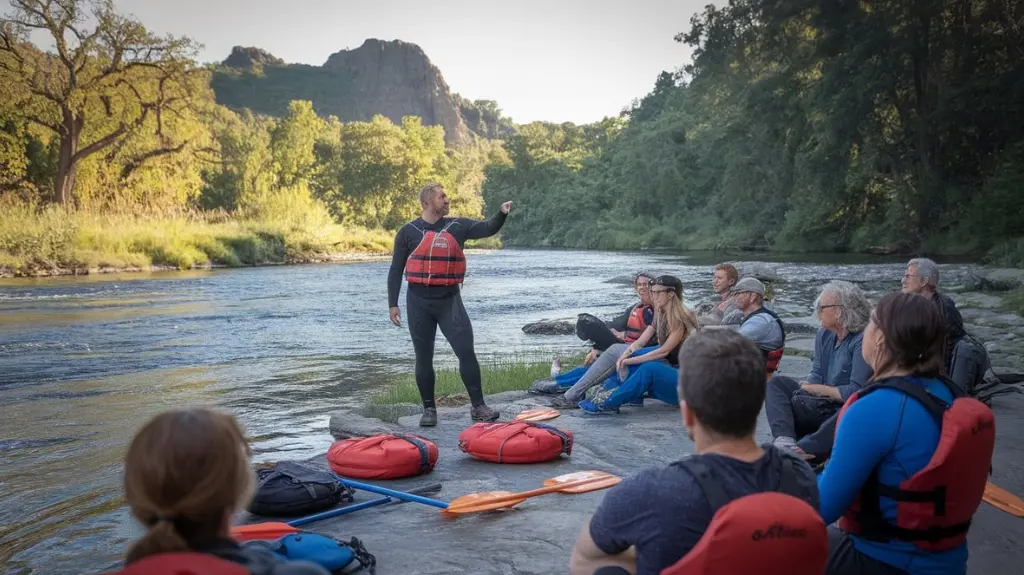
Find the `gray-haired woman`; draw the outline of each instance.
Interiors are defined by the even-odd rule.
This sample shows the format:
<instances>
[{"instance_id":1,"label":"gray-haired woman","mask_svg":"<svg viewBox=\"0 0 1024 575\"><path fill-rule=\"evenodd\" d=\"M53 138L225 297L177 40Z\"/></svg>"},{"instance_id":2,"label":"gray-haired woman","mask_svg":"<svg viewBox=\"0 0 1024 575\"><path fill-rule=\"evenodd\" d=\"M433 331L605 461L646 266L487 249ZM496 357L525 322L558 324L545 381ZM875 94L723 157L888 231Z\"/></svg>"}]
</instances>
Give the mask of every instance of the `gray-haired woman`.
<instances>
[{"instance_id":1,"label":"gray-haired woman","mask_svg":"<svg viewBox=\"0 0 1024 575\"><path fill-rule=\"evenodd\" d=\"M765 403L766 414L776 446L791 447L804 435L814 432L823 423L836 413L849 396L861 388L873 373L861 354L863 332L870 319L871 307L864 292L857 285L844 281L833 281L824 286L814 305L815 312L821 326L816 337L811 372L803 382L784 376L774 376L768 382Z\"/></svg>"}]
</instances>

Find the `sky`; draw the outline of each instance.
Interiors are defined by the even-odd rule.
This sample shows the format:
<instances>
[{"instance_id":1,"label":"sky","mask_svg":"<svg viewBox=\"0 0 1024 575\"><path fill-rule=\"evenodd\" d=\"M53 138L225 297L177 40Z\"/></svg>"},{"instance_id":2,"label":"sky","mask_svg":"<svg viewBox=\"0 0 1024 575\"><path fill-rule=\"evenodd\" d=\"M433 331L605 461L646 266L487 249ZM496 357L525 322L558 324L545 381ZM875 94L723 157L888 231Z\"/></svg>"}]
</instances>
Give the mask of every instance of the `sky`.
<instances>
[{"instance_id":1,"label":"sky","mask_svg":"<svg viewBox=\"0 0 1024 575\"><path fill-rule=\"evenodd\" d=\"M538 121L586 123L616 115L632 101L650 92L661 70L673 71L690 61L691 48L672 39L678 33L688 30L690 18L712 0L635 0L631 2L606 0L523 0L502 3L460 0L186 0L114 0L121 12L135 16L152 32L187 36L204 45L199 58L202 62L223 61L235 45L259 47L290 63L321 65L335 51L358 48L365 39L401 40L419 45L441 71L451 90L471 99L493 99L517 124Z\"/></svg>"}]
</instances>

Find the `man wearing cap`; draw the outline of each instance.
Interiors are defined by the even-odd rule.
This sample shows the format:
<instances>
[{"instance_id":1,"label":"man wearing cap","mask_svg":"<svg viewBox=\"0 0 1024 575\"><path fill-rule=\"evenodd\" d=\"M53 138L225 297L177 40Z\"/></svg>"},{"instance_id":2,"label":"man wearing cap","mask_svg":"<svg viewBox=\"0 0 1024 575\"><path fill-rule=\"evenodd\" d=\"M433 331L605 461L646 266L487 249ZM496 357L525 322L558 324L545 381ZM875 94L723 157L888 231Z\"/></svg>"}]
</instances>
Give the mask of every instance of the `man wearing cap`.
<instances>
[{"instance_id":1,"label":"man wearing cap","mask_svg":"<svg viewBox=\"0 0 1024 575\"><path fill-rule=\"evenodd\" d=\"M744 277L738 281L732 290L734 302L744 315L738 332L757 344L765 359L769 377L776 371L784 350L785 336L782 322L774 312L764 307L765 285L754 277Z\"/></svg>"},{"instance_id":2,"label":"man wearing cap","mask_svg":"<svg viewBox=\"0 0 1024 575\"><path fill-rule=\"evenodd\" d=\"M694 455L663 467L648 468L628 478L608 491L598 509L582 530L569 561L572 575L589 575L606 566L617 566L637 575L656 575L679 561L698 545L719 507L750 494L778 491L802 500L816 510L820 501L812 468L790 451L769 445L759 446L753 437L765 394L766 365L758 348L750 340L730 329L695 333L682 344L679 354L678 392L683 422L693 445ZM717 485L717 494L707 494L701 485ZM806 551L798 544L792 553L798 557Z\"/></svg>"}]
</instances>

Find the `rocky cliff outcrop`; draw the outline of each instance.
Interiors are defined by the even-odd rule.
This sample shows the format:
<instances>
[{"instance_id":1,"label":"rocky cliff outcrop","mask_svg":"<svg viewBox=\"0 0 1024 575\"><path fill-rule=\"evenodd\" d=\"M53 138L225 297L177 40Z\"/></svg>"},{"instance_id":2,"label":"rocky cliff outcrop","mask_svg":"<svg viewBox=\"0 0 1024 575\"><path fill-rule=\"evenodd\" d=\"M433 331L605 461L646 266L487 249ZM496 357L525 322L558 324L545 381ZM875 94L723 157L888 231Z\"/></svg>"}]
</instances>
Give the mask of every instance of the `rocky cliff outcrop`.
<instances>
[{"instance_id":1,"label":"rocky cliff outcrop","mask_svg":"<svg viewBox=\"0 0 1024 575\"><path fill-rule=\"evenodd\" d=\"M318 114L338 116L342 121L367 121L379 113L398 123L405 116L419 116L425 124L443 126L448 144L460 143L471 133L460 111L461 98L451 92L441 73L419 46L406 42L368 39L359 48L332 53L323 66L286 64L260 49L237 47L214 75L212 83L218 102L232 108L249 108L256 112L272 115L284 115L291 100L311 100Z\"/></svg>"}]
</instances>

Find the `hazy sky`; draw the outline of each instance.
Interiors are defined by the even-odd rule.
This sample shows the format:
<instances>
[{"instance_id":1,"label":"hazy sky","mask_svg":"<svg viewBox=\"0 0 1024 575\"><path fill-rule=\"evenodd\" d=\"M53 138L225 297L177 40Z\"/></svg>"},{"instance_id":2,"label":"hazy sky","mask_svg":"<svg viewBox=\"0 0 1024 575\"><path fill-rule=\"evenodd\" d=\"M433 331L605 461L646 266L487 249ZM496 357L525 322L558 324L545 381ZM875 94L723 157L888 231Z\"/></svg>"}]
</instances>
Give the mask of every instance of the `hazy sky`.
<instances>
[{"instance_id":1,"label":"hazy sky","mask_svg":"<svg viewBox=\"0 0 1024 575\"><path fill-rule=\"evenodd\" d=\"M329 55L341 49L358 47L368 37L417 43L440 70L451 89L469 99L495 99L507 115L521 123L535 120L589 122L617 113L633 99L648 94L661 70L674 70L690 60L690 48L673 40L674 34L689 29L689 18L712 0L635 0L631 2L606 0L521 0L500 3L460 0L114 0L122 12L133 14L154 32L189 36L205 46L200 58L203 62L222 61L235 45L259 47L290 63L323 64Z\"/></svg>"}]
</instances>

